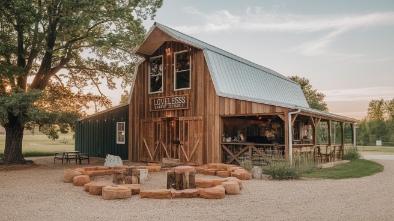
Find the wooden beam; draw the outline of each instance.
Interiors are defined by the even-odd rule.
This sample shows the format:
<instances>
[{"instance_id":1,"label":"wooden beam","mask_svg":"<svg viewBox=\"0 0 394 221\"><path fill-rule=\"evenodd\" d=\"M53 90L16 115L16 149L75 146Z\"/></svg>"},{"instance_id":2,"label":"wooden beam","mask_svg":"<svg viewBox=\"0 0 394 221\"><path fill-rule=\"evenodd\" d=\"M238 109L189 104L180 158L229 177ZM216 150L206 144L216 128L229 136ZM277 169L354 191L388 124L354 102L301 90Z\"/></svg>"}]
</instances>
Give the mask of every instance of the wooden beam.
<instances>
[{"instance_id":1,"label":"wooden beam","mask_svg":"<svg viewBox=\"0 0 394 221\"><path fill-rule=\"evenodd\" d=\"M282 119L282 121L285 121L285 115L277 115L278 117Z\"/></svg>"},{"instance_id":2,"label":"wooden beam","mask_svg":"<svg viewBox=\"0 0 394 221\"><path fill-rule=\"evenodd\" d=\"M191 159L193 156L195 152L195 150L196 150L201 139L202 138L198 138L198 139L195 145L194 146L194 147L189 157Z\"/></svg>"},{"instance_id":3,"label":"wooden beam","mask_svg":"<svg viewBox=\"0 0 394 221\"><path fill-rule=\"evenodd\" d=\"M166 153L167 158L171 158L170 157L168 153L167 149L164 143L163 142L162 140L161 143Z\"/></svg>"},{"instance_id":4,"label":"wooden beam","mask_svg":"<svg viewBox=\"0 0 394 221\"><path fill-rule=\"evenodd\" d=\"M293 115L292 116L292 120L291 124L293 125L295 120L296 120L296 119L298 115L298 113Z\"/></svg>"},{"instance_id":5,"label":"wooden beam","mask_svg":"<svg viewBox=\"0 0 394 221\"><path fill-rule=\"evenodd\" d=\"M148 146L146 141L144 137L143 140L146 150L147 149L149 156L151 160L152 162L153 160L153 158Z\"/></svg>"}]
</instances>

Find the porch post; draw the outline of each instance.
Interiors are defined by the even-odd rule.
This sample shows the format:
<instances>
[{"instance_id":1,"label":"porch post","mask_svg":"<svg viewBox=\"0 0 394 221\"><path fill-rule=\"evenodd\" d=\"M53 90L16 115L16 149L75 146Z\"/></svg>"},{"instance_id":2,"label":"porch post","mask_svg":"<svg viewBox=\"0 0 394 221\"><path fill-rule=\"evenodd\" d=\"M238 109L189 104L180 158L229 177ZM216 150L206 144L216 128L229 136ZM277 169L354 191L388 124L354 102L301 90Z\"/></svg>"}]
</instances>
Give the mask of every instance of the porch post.
<instances>
[{"instance_id":1,"label":"porch post","mask_svg":"<svg viewBox=\"0 0 394 221\"><path fill-rule=\"evenodd\" d=\"M353 135L352 140L353 138L352 142L353 140L353 145L357 150L357 130L356 132L357 128L357 125L353 124L351 124L352 128Z\"/></svg>"},{"instance_id":2,"label":"porch post","mask_svg":"<svg viewBox=\"0 0 394 221\"><path fill-rule=\"evenodd\" d=\"M288 131L289 129L288 135L289 133L288 142L288 150L289 148L288 152L290 167L292 167L292 150L293 136L293 132L292 127L293 123L297 116L300 111L301 113L301 110L299 108L297 111L291 112L288 113ZM295 114L294 119L292 118L292 114Z\"/></svg>"},{"instance_id":3,"label":"porch post","mask_svg":"<svg viewBox=\"0 0 394 221\"><path fill-rule=\"evenodd\" d=\"M285 147L285 158L287 162L289 159L289 135L290 137L289 130L289 118L285 116L289 115L288 114L288 112L285 112L284 122L285 136L284 135L285 139L284 141Z\"/></svg>"},{"instance_id":4,"label":"porch post","mask_svg":"<svg viewBox=\"0 0 394 221\"><path fill-rule=\"evenodd\" d=\"M332 134L331 127L332 121L330 120L327 122L328 126L328 146L331 146L332 144Z\"/></svg>"},{"instance_id":5,"label":"porch post","mask_svg":"<svg viewBox=\"0 0 394 221\"><path fill-rule=\"evenodd\" d=\"M344 122L340 122L341 136L341 160L343 160L344 152Z\"/></svg>"}]
</instances>

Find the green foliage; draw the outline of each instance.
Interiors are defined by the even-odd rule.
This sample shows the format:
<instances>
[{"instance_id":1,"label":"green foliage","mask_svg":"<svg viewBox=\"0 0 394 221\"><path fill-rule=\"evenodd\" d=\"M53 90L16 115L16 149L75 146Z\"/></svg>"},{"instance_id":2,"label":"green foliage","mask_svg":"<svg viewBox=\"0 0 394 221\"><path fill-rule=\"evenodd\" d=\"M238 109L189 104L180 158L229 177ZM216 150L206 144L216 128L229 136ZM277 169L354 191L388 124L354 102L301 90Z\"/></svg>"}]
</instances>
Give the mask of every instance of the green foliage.
<instances>
[{"instance_id":1,"label":"green foliage","mask_svg":"<svg viewBox=\"0 0 394 221\"><path fill-rule=\"evenodd\" d=\"M32 90L27 92L25 92L19 89L15 89L15 90L9 93L4 94L0 94L0 123L3 127L8 124L8 120L10 115L18 117L21 122L24 123L31 121L35 114L39 110L33 105L38 99L42 98L43 94L42 92L36 90Z\"/></svg>"},{"instance_id":2,"label":"green foliage","mask_svg":"<svg viewBox=\"0 0 394 221\"><path fill-rule=\"evenodd\" d=\"M375 162L367 160L355 160L348 163L343 164L333 167L324 169L308 174L304 174L305 177L312 178L335 179L359 178L361 177L369 176L383 171L384 167L381 165Z\"/></svg>"},{"instance_id":3,"label":"green foliage","mask_svg":"<svg viewBox=\"0 0 394 221\"><path fill-rule=\"evenodd\" d=\"M368 113L368 118L372 120L374 120L383 121L385 118L386 106L386 102L382 99L378 100L372 100L369 102Z\"/></svg>"},{"instance_id":4,"label":"green foliage","mask_svg":"<svg viewBox=\"0 0 394 221\"><path fill-rule=\"evenodd\" d=\"M287 162L274 162L269 165L268 166L263 168L263 173L269 175L271 179L278 180L297 179L299 178L301 173L300 172L296 167L292 166Z\"/></svg>"},{"instance_id":5,"label":"green foliage","mask_svg":"<svg viewBox=\"0 0 394 221\"><path fill-rule=\"evenodd\" d=\"M72 129L72 121L79 115L84 114L81 109L94 107L96 111L103 106L110 107L111 102L102 90L103 82L108 89L114 89L116 85L115 80L121 78L123 88L131 82L133 70L138 59L133 53L133 49L144 39L145 30L141 22L149 17L153 19L157 9L162 6L163 0L132 0L128 1L120 0L88 0L50 1L0 0L0 97L0 123L5 126L12 116L12 123L6 129L15 133L21 134L21 125L25 125L29 128L34 128L38 124L40 129L53 139L58 137L58 132L66 132ZM12 153L14 157L4 156L8 160L22 162L21 155L20 137L8 142L5 153ZM42 91L45 95L44 99L39 99L35 90ZM27 85L28 77L33 80ZM92 90L98 92L93 95Z\"/></svg>"},{"instance_id":6,"label":"green foliage","mask_svg":"<svg viewBox=\"0 0 394 221\"><path fill-rule=\"evenodd\" d=\"M242 167L246 170L250 172L251 172L251 171L253 167L252 161L250 160L242 160L240 166Z\"/></svg>"},{"instance_id":7,"label":"green foliage","mask_svg":"<svg viewBox=\"0 0 394 221\"><path fill-rule=\"evenodd\" d=\"M324 101L325 95L322 93L313 88L308 79L299 77L300 76L290 76L289 79L298 83L303 91L307 101L310 107L311 108L323 111L328 111L328 109L327 105Z\"/></svg>"},{"instance_id":8,"label":"green foliage","mask_svg":"<svg viewBox=\"0 0 394 221\"><path fill-rule=\"evenodd\" d=\"M359 160L361 156L360 155L358 151L355 147L351 147L346 149L343 157L344 160L348 160L352 161L355 160Z\"/></svg>"}]
</instances>

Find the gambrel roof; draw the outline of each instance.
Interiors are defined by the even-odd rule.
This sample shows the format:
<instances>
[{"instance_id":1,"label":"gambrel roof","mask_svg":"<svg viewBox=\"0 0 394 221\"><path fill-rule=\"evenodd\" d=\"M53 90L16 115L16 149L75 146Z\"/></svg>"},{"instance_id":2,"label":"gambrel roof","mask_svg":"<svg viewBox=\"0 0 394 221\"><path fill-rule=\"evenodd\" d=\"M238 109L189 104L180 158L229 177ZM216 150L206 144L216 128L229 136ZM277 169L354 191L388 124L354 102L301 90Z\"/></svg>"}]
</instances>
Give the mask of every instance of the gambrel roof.
<instances>
[{"instance_id":1,"label":"gambrel roof","mask_svg":"<svg viewBox=\"0 0 394 221\"><path fill-rule=\"evenodd\" d=\"M279 106L290 107L298 106L301 107L309 107L302 90L299 84L290 80L284 76L274 71L246 60L230 53L201 41L158 23L155 24L148 33L146 40L150 38L149 44L143 44L135 50L136 54L145 55L151 55L167 40L175 40L203 50L217 95L219 96ZM164 35L153 31L157 28L169 36ZM157 39L161 41L153 40L152 36Z\"/></svg>"},{"instance_id":2,"label":"gambrel roof","mask_svg":"<svg viewBox=\"0 0 394 221\"><path fill-rule=\"evenodd\" d=\"M228 52L206 43L161 24L155 23L148 32L143 43L135 49L135 54L148 57L154 53L161 45L167 41L178 41L202 50L215 88L216 94L221 97L231 98L253 102L277 106L294 109L299 109L305 112L312 114L322 115L328 117L352 122L356 122L357 120L309 108L306 98L299 84L280 74L272 70L244 59Z\"/></svg>"}]
</instances>

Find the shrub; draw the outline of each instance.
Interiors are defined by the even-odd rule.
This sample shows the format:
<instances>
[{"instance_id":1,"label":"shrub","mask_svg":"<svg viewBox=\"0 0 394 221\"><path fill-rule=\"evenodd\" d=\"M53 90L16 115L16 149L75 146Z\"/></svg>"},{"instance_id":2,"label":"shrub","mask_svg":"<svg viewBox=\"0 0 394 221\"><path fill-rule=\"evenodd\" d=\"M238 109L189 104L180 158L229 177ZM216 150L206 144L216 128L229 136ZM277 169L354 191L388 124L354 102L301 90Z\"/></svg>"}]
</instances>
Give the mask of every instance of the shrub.
<instances>
[{"instance_id":1,"label":"shrub","mask_svg":"<svg viewBox=\"0 0 394 221\"><path fill-rule=\"evenodd\" d=\"M242 167L246 170L250 172L251 172L251 171L253 167L252 161L250 160L243 160L240 165Z\"/></svg>"},{"instance_id":2,"label":"shrub","mask_svg":"<svg viewBox=\"0 0 394 221\"><path fill-rule=\"evenodd\" d=\"M355 147L350 147L352 148L347 148L345 151L343 159L345 160L349 160L351 161L360 159L360 155L358 151Z\"/></svg>"},{"instance_id":3,"label":"shrub","mask_svg":"<svg viewBox=\"0 0 394 221\"><path fill-rule=\"evenodd\" d=\"M277 180L292 179L298 179L300 176L300 171L295 167L294 166L290 167L290 164L287 162L274 162L272 163L263 169L263 173L268 175L272 178L271 179Z\"/></svg>"}]
</instances>

